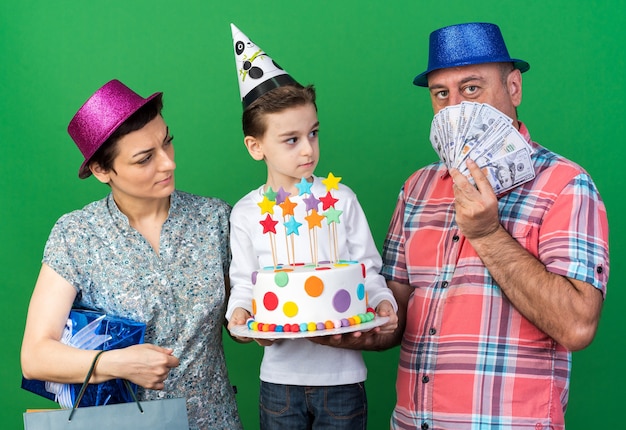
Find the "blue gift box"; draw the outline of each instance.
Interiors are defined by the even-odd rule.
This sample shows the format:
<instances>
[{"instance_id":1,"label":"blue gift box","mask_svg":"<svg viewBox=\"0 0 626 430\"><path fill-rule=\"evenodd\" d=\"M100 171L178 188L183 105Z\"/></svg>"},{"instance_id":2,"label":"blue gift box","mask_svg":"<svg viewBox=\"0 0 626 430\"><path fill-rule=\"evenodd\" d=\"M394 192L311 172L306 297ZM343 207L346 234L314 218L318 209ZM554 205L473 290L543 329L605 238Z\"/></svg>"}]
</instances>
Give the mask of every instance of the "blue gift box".
<instances>
[{"instance_id":1,"label":"blue gift box","mask_svg":"<svg viewBox=\"0 0 626 430\"><path fill-rule=\"evenodd\" d=\"M96 311L77 309L73 309L70 313L63 335L62 342L80 349L103 350L119 349L144 342L145 324L125 318L108 315ZM121 379L117 379L98 384L89 384L80 403L80 407L104 405L129 402L134 400ZM57 402L63 407L72 407L73 403L81 388L82 384L60 384L22 378L22 388ZM131 384L132 389L136 391L136 386Z\"/></svg>"}]
</instances>

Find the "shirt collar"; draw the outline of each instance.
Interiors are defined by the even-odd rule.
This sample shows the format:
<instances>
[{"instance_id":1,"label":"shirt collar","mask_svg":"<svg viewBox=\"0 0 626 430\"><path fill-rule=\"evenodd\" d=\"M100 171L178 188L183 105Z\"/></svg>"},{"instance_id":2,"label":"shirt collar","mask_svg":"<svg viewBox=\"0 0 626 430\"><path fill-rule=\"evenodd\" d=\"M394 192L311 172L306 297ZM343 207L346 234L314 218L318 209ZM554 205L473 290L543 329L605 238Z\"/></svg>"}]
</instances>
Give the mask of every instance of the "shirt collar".
<instances>
[{"instance_id":1,"label":"shirt collar","mask_svg":"<svg viewBox=\"0 0 626 430\"><path fill-rule=\"evenodd\" d=\"M109 213L113 220L117 223L121 223L126 226L130 227L130 225L127 216L121 212L115 202L111 191L106 198L106 203ZM178 208L180 200L180 196L176 190L170 195L170 206L168 214L168 219L174 216L178 213Z\"/></svg>"}]
</instances>

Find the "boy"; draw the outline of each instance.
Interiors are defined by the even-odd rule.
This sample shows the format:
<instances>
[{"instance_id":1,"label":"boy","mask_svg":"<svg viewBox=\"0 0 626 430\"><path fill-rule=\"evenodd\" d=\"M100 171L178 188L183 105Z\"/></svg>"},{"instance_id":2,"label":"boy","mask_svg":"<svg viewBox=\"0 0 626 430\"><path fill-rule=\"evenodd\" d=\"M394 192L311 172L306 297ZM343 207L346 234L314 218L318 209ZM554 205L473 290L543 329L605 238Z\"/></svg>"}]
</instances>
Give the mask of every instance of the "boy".
<instances>
[{"instance_id":1,"label":"boy","mask_svg":"<svg viewBox=\"0 0 626 430\"><path fill-rule=\"evenodd\" d=\"M267 166L267 182L245 196L234 206L231 216L231 245L233 260L230 268L231 294L226 315L230 328L245 323L250 316L252 294L251 273L263 267L290 260L285 247L277 245L273 251L259 224L259 204L268 192L289 193L289 199L295 204L295 219L304 219L306 209L302 189L315 196L326 195L326 186L313 174L319 160L318 121L314 87L302 87L236 28L232 26L235 52L239 67L240 87L244 111L242 120L245 146L254 160L264 160ZM367 371L360 351L327 347L302 338L275 341L257 340L259 344L266 346L261 367L260 419L261 429L302 429L306 428L365 429L367 421L367 403L364 385ZM379 274L381 259L376 248L364 214L353 192L342 183L333 195L342 202L342 222L337 224L338 254L341 258L360 261L367 267L366 289L370 305L376 309L379 316L390 316L390 320L380 331L392 331L396 326L396 303L384 280ZM324 225L318 235L318 260L332 260L328 244L328 225ZM311 260L307 239L294 241L296 261ZM284 231L276 229L276 243L285 243Z\"/></svg>"}]
</instances>

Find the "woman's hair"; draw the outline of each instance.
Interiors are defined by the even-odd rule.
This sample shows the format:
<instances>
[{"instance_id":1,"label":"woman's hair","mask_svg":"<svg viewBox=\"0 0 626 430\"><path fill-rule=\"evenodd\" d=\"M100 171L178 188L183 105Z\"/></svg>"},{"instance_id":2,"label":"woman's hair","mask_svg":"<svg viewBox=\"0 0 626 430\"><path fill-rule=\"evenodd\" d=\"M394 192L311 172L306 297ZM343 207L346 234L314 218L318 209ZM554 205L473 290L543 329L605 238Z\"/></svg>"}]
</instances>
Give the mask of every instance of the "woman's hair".
<instances>
[{"instance_id":1,"label":"woman's hair","mask_svg":"<svg viewBox=\"0 0 626 430\"><path fill-rule=\"evenodd\" d=\"M242 117L242 125L244 136L251 136L259 138L263 136L266 130L267 126L265 119L266 114L278 113L293 107L312 104L317 111L316 100L316 94L313 85L304 87L300 85L286 85L275 88L259 97L244 110Z\"/></svg>"},{"instance_id":2,"label":"woman's hair","mask_svg":"<svg viewBox=\"0 0 626 430\"><path fill-rule=\"evenodd\" d=\"M114 131L111 135L100 147L91 158L89 163L97 163L103 170L116 172L113 168L113 163L118 153L117 148L117 142L124 136L134 131L141 129L158 115L160 115L163 107L162 96L160 95L151 100L135 112Z\"/></svg>"}]
</instances>

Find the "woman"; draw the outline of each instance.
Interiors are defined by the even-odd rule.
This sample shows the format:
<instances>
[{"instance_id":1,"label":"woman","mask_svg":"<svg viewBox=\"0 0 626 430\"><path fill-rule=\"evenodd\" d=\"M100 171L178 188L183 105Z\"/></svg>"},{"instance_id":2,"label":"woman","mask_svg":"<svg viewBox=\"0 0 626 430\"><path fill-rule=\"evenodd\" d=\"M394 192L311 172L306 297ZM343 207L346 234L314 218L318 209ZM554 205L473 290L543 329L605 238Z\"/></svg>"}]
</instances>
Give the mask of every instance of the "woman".
<instances>
[{"instance_id":1,"label":"woman","mask_svg":"<svg viewBox=\"0 0 626 430\"><path fill-rule=\"evenodd\" d=\"M22 370L26 378L65 383L81 383L96 353L92 350L80 350L63 344L60 340L71 307L77 306L95 309L146 323L145 344L105 352L100 358L91 382L96 383L116 378L124 378L139 385L141 398L186 397L191 429L240 429L233 389L228 380L221 338L228 284L227 274L230 258L228 243L228 221L230 207L221 200L192 195L175 190L173 138L161 114L162 92L144 99L116 79L97 90L79 110L69 124L68 131L85 158L79 170L80 179L93 175L112 189L107 197L61 217L53 228L45 248L42 267L30 302L21 353Z\"/></svg>"}]
</instances>

